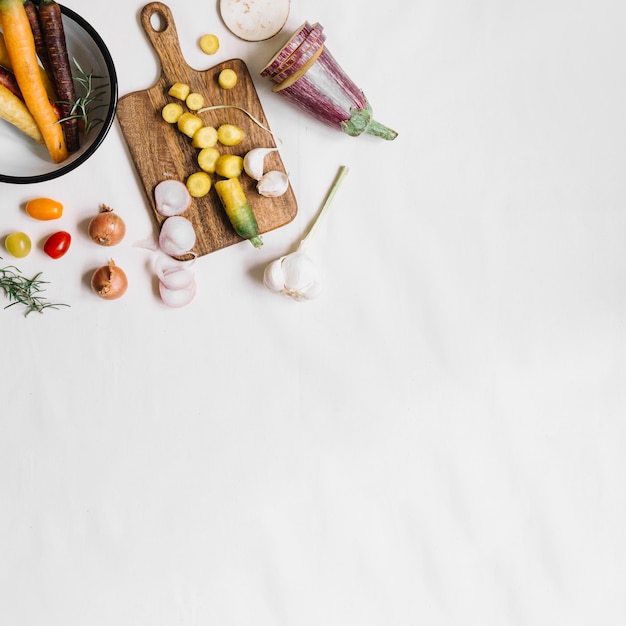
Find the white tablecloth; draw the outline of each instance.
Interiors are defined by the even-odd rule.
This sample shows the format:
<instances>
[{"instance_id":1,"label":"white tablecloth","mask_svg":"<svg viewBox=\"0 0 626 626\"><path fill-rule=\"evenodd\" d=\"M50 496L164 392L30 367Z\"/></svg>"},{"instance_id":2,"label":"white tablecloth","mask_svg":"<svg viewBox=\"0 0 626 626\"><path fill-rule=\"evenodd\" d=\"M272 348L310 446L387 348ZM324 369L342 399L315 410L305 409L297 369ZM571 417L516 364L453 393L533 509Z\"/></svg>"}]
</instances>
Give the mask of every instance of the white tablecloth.
<instances>
[{"instance_id":1,"label":"white tablecloth","mask_svg":"<svg viewBox=\"0 0 626 626\"><path fill-rule=\"evenodd\" d=\"M77 232L70 254L52 263L38 249L20 264L26 273L43 272L49 297L72 307L25 318L16 307L0 311L2 346L0 361L0 623L9 626L290 626L623 625L626 620L626 386L626 155L625 5L614 0L521 2L502 0L385 2L375 12L361 2L293 1L285 30L270 42L244 43L227 32L213 2L169 0L186 60L199 70L236 56L248 64L298 198L299 214L291 224L265 235L262 250L243 242L197 260L198 297L185 309L166 309L157 295L148 251L131 244L150 235L155 225L117 123L90 161L60 180L28 186L0 183L0 234L28 227L35 240L45 227L28 222L22 207L29 197L48 195L65 203L64 225ZM379 120L399 131L396 141L349 137L322 125L275 95L257 72L304 19L324 24L328 47L368 97ZM116 62L120 95L152 86L160 70L138 20L142 3L112 0L105 3L66 3L98 29ZM325 281L321 296L302 304L271 293L260 282L264 266L294 248L314 218L340 165L351 167L310 252ZM89 275L109 255L88 242L83 228L102 202L114 207L127 223L127 238L113 256L129 275L130 289L120 301L104 302L90 292ZM213 59L202 54L196 40L209 31L219 35L222 47Z\"/></svg>"}]
</instances>

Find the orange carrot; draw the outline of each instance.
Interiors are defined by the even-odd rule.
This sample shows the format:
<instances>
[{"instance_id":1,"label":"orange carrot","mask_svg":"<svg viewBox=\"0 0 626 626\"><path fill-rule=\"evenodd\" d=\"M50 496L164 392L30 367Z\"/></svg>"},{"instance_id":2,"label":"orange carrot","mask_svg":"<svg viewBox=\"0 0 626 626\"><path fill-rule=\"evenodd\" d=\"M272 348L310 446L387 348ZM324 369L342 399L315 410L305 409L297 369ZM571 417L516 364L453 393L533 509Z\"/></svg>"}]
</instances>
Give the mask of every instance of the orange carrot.
<instances>
[{"instance_id":1,"label":"orange carrot","mask_svg":"<svg viewBox=\"0 0 626 626\"><path fill-rule=\"evenodd\" d=\"M12 71L12 65L7 51L3 33L0 31L0 65L4 66L7 69ZM53 86L44 69L41 66L39 69L43 83L48 94L49 99L54 100L56 99L56 93Z\"/></svg>"},{"instance_id":2,"label":"orange carrot","mask_svg":"<svg viewBox=\"0 0 626 626\"><path fill-rule=\"evenodd\" d=\"M68 154L62 127L49 100L41 76L32 33L29 21L22 0L0 0L0 22L12 67L27 106L38 126L44 139L44 142L53 161L58 163L66 159Z\"/></svg>"}]
</instances>

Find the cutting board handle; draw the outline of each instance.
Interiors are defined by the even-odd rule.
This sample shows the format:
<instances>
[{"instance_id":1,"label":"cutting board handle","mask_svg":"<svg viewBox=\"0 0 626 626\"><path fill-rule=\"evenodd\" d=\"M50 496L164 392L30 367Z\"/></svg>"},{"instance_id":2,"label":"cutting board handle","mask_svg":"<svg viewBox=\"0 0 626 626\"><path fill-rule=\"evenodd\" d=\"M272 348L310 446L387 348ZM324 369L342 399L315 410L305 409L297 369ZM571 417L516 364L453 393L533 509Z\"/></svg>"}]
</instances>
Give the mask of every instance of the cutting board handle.
<instances>
[{"instance_id":1,"label":"cutting board handle","mask_svg":"<svg viewBox=\"0 0 626 626\"><path fill-rule=\"evenodd\" d=\"M166 80L175 78L179 67L186 65L180 46L178 35L172 13L168 6L160 2L151 2L143 7L141 14L141 23L161 63L162 75Z\"/></svg>"}]
</instances>

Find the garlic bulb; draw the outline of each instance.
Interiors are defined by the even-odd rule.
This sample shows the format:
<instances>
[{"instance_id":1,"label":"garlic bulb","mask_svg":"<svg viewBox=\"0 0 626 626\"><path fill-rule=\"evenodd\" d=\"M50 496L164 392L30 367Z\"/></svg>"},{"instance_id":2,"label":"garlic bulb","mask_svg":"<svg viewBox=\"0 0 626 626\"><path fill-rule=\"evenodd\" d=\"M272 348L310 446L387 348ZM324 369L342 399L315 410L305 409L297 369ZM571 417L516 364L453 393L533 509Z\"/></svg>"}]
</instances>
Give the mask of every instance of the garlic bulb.
<instances>
[{"instance_id":1,"label":"garlic bulb","mask_svg":"<svg viewBox=\"0 0 626 626\"><path fill-rule=\"evenodd\" d=\"M315 298L321 292L321 282L319 274L313 262L307 254L300 250L284 256L269 264L266 268L264 274L264 284L270 290L290 297L297 301L302 301Z\"/></svg>"},{"instance_id":2,"label":"garlic bulb","mask_svg":"<svg viewBox=\"0 0 626 626\"><path fill-rule=\"evenodd\" d=\"M304 301L312 299L319 295L322 287L319 273L312 260L306 253L306 248L327 212L341 182L348 172L347 166L342 166L315 221L306 237L301 242L297 250L290 254L283 256L266 266L263 279L264 285L271 291L288 296L297 301Z\"/></svg>"},{"instance_id":3,"label":"garlic bulb","mask_svg":"<svg viewBox=\"0 0 626 626\"><path fill-rule=\"evenodd\" d=\"M261 196L262 195L266 197L277 197L282 195L287 191L289 183L288 176L289 175L277 170L276 170L265 173L257 184L257 190Z\"/></svg>"},{"instance_id":4,"label":"garlic bulb","mask_svg":"<svg viewBox=\"0 0 626 626\"><path fill-rule=\"evenodd\" d=\"M252 178L258 182L262 177L264 172L264 164L265 158L269 153L277 150L277 148L265 148L260 147L249 150L244 157L243 162L244 171Z\"/></svg>"}]
</instances>

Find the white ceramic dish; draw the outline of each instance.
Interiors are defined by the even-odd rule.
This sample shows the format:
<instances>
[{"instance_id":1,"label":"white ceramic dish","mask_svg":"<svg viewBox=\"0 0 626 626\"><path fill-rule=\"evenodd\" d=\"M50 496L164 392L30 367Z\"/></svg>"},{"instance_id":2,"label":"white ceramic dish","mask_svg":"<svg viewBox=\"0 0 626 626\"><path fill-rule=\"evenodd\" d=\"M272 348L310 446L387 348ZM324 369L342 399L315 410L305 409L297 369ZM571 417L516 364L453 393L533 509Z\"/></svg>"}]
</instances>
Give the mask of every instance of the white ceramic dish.
<instances>
[{"instance_id":1,"label":"white ceramic dish","mask_svg":"<svg viewBox=\"0 0 626 626\"><path fill-rule=\"evenodd\" d=\"M102 123L92 128L88 136L81 135L81 148L61 163L55 165L51 160L45 147L31 140L11 125L0 119L0 181L9 183L24 184L41 182L59 177L81 165L96 151L108 133L113 122L117 103L117 76L112 58L104 42L92 26L70 9L62 6L63 22L70 60L75 58L85 72L102 78L94 79L96 86L106 86L98 105L102 105L94 114L94 118L103 119Z\"/></svg>"}]
</instances>

